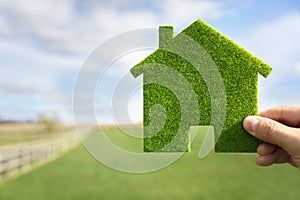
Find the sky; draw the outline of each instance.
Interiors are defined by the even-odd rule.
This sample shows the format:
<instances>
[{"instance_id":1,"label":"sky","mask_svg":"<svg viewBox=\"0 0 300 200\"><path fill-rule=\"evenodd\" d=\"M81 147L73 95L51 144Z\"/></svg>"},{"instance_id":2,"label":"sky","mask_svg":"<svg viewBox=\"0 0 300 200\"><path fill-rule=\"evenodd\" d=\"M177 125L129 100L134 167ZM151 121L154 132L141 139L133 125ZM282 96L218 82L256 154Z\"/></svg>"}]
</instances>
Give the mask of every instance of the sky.
<instances>
[{"instance_id":1,"label":"sky","mask_svg":"<svg viewBox=\"0 0 300 200\"><path fill-rule=\"evenodd\" d=\"M50 117L57 116L63 123L74 123L72 103L73 88L79 71L91 52L104 42L117 35L125 32L143 28L156 28L160 25L168 24L174 26L175 32L179 32L198 18L204 20L273 67L273 72L268 79L259 78L259 109L264 109L280 105L300 105L300 2L296 0L275 1L271 0L156 0L149 1L119 0L104 1L88 0L84 1L76 0L57 1L53 0L1 0L0 11L0 119L9 120L37 120L42 113ZM98 105L97 116L103 123L114 123L108 98L110 94L109 79L102 79L108 85L107 92L95 103ZM142 121L142 102L139 90L127 105L132 121ZM121 57L115 62L116 66L124 65L123 69L128 71L133 64L137 63L146 55L155 49L144 52L136 52ZM110 74L117 80L122 74L112 70Z\"/></svg>"}]
</instances>

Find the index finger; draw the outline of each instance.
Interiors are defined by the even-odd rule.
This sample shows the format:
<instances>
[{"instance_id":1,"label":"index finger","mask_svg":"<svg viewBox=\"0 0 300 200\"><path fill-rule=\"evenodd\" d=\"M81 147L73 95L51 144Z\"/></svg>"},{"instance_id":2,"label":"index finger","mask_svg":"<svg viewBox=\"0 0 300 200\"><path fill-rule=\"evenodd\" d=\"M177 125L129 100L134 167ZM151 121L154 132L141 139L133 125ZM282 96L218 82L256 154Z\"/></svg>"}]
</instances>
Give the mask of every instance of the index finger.
<instances>
[{"instance_id":1,"label":"index finger","mask_svg":"<svg viewBox=\"0 0 300 200\"><path fill-rule=\"evenodd\" d=\"M300 127L300 106L278 106L280 107L276 107L260 112L260 116L269 118L284 124L289 126L296 127Z\"/></svg>"}]
</instances>

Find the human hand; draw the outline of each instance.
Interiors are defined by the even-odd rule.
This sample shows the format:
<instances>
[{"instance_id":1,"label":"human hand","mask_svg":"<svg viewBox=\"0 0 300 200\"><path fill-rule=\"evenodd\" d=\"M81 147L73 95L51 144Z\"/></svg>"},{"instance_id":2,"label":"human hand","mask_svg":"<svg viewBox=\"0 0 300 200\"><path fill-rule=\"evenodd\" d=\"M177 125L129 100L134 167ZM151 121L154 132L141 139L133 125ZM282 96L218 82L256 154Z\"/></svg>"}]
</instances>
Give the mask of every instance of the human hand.
<instances>
[{"instance_id":1,"label":"human hand","mask_svg":"<svg viewBox=\"0 0 300 200\"><path fill-rule=\"evenodd\" d=\"M263 142L258 146L257 151L259 155L256 160L256 163L261 166L267 166L271 165L275 163L288 163L300 169L300 107L294 106L280 106L263 111L257 116L249 116L244 119L243 124L245 130L255 137L261 140Z\"/></svg>"}]
</instances>

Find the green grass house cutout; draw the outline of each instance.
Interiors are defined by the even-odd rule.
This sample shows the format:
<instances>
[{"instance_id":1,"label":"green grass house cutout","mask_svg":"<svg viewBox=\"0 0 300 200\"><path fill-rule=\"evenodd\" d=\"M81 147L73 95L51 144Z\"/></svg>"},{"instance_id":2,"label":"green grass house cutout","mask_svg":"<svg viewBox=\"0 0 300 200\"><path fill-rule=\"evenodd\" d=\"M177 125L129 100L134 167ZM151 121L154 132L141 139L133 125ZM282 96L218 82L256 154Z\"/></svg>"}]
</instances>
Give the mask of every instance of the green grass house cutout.
<instances>
[{"instance_id":1,"label":"green grass house cutout","mask_svg":"<svg viewBox=\"0 0 300 200\"><path fill-rule=\"evenodd\" d=\"M159 48L130 70L133 76L137 77L143 74L144 128L144 152L185 152L190 150L189 133L190 126L199 126L210 125L214 126L215 132L221 132L214 137L217 141L214 152L255 152L259 141L247 133L242 126L242 122L245 117L251 115L257 115L258 109L258 74L266 77L271 73L272 68L243 48L201 20L197 20L174 37L172 26L159 26ZM214 112L225 110L226 116L221 126L220 119L212 117L212 103L216 108ZM218 89L218 74L221 78L224 88ZM210 93L208 82L214 90L214 94ZM186 102L184 106L180 105L180 99ZM225 99L225 107L221 103L221 99ZM194 97L197 101L196 105L192 103ZM200 52L196 46L204 49ZM215 65L216 71L212 70ZM202 71L200 75L198 68Z\"/></svg>"}]
</instances>

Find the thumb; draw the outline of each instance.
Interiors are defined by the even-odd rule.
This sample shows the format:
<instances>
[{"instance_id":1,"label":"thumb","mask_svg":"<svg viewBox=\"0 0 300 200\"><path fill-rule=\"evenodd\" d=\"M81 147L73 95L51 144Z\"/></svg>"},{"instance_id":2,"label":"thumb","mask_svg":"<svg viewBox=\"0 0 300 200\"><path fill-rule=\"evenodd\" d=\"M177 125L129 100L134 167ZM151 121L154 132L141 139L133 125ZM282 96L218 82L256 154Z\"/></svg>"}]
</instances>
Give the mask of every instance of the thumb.
<instances>
[{"instance_id":1,"label":"thumb","mask_svg":"<svg viewBox=\"0 0 300 200\"><path fill-rule=\"evenodd\" d=\"M255 137L266 142L279 146L286 150L289 150L289 146L290 147L294 146L295 141L299 140L299 138L297 138L297 131L295 128L291 128L286 126L271 119L262 117L254 116L249 116L244 119L243 124L245 130Z\"/></svg>"}]
</instances>

